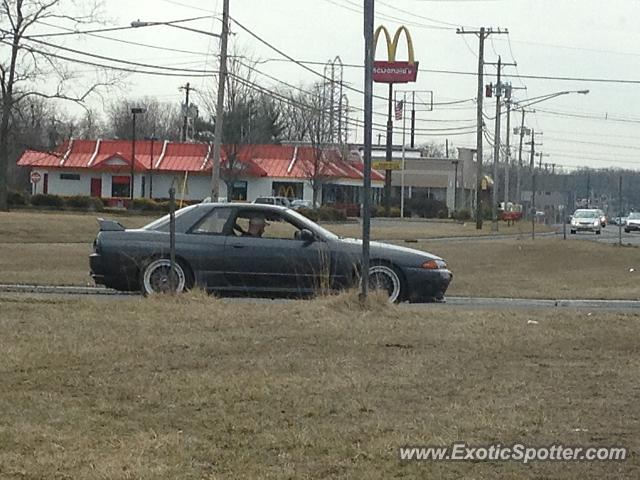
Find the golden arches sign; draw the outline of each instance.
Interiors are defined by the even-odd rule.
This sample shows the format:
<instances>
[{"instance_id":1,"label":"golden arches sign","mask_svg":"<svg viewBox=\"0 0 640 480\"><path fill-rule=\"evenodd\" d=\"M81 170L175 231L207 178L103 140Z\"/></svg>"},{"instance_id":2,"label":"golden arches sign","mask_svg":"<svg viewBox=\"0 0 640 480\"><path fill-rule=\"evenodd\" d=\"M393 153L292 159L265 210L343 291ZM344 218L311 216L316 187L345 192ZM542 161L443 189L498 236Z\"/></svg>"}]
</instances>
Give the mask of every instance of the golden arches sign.
<instances>
[{"instance_id":1,"label":"golden arches sign","mask_svg":"<svg viewBox=\"0 0 640 480\"><path fill-rule=\"evenodd\" d=\"M374 82L389 83L405 83L417 81L418 64L415 60L415 54L412 39L408 29L404 26L399 27L392 38L386 27L381 25L376 30L374 34L374 58L380 34L383 33L386 41L387 49L387 61L374 61L373 78ZM408 52L408 61L396 61L397 49L400 37L403 32L406 39Z\"/></svg>"},{"instance_id":2,"label":"golden arches sign","mask_svg":"<svg viewBox=\"0 0 640 480\"><path fill-rule=\"evenodd\" d=\"M281 185L278 190L277 196L291 198L295 197L295 191L293 187L294 186L289 185L285 186L286 185Z\"/></svg>"}]
</instances>

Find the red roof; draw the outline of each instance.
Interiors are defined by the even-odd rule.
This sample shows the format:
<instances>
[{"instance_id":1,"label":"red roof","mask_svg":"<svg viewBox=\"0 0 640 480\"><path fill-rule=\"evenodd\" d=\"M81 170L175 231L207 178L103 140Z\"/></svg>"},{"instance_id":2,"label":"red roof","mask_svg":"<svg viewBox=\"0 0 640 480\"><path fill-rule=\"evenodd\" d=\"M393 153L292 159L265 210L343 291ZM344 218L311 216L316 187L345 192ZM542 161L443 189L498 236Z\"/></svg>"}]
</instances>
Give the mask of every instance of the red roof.
<instances>
[{"instance_id":1,"label":"red roof","mask_svg":"<svg viewBox=\"0 0 640 480\"><path fill-rule=\"evenodd\" d=\"M243 145L239 147L223 145L221 151L221 168L227 168L227 157L235 155L245 175L249 176L300 179L310 178L315 175L331 178L338 178L358 180L362 179L363 164L359 154L351 151L345 159L337 148L325 148L321 153L321 159L315 162L316 151L310 146L276 145ZM132 142L128 140L72 140L63 143L52 152L25 151L18 161L19 166L73 169L90 169L98 171L129 171L131 163ZM211 171L212 148L209 144L164 142L159 141L137 140L135 147L134 169L139 172L149 170L173 172L196 172L205 173ZM383 181L385 176L372 169L372 180Z\"/></svg>"}]
</instances>

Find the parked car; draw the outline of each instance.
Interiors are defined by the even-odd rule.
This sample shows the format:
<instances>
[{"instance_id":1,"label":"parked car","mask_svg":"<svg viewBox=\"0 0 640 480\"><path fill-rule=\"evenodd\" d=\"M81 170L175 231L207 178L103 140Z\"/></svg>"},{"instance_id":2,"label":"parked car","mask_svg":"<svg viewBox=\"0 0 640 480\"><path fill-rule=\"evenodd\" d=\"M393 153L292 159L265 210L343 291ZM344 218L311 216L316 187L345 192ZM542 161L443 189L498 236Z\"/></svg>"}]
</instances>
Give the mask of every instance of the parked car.
<instances>
[{"instance_id":1,"label":"parked car","mask_svg":"<svg viewBox=\"0 0 640 480\"><path fill-rule=\"evenodd\" d=\"M269 197L259 197L255 199L252 203L256 204L277 205L285 207L290 207L290 202L287 197L274 196Z\"/></svg>"},{"instance_id":2,"label":"parked car","mask_svg":"<svg viewBox=\"0 0 640 480\"><path fill-rule=\"evenodd\" d=\"M293 210L273 205L226 203L194 204L175 213L175 269L171 274L169 216L165 216L139 229L126 229L117 222L99 219L100 227L90 259L91 275L97 284L124 291L139 291L149 294L173 290L180 292L197 285L215 293L238 292L263 295L307 295L326 290L332 291L358 286L361 278L361 240L340 238ZM445 261L431 253L371 241L370 256L370 288L385 290L393 302L404 301L418 302L442 300L453 276ZM262 235L254 236L257 226Z\"/></svg>"},{"instance_id":3,"label":"parked car","mask_svg":"<svg viewBox=\"0 0 640 480\"><path fill-rule=\"evenodd\" d=\"M640 212L631 212L628 216L624 228L625 232L629 233L632 231L636 231L640 230Z\"/></svg>"},{"instance_id":4,"label":"parked car","mask_svg":"<svg viewBox=\"0 0 640 480\"><path fill-rule=\"evenodd\" d=\"M602 225L601 210L593 209L578 209L573 214L570 226L570 233L575 235L577 231L588 231L595 232L595 234L601 234Z\"/></svg>"},{"instance_id":5,"label":"parked car","mask_svg":"<svg viewBox=\"0 0 640 480\"><path fill-rule=\"evenodd\" d=\"M308 200L300 199L296 199L291 202L291 208L295 210L298 210L302 208L309 209L313 208L312 201Z\"/></svg>"}]
</instances>

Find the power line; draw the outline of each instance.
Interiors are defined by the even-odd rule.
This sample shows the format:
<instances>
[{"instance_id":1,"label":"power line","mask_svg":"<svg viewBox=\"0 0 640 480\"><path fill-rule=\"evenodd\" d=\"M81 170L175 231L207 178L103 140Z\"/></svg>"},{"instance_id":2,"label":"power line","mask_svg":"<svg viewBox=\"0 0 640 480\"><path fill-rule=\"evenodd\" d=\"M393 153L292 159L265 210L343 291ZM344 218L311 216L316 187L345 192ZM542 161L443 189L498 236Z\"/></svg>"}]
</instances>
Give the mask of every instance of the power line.
<instances>
[{"instance_id":1,"label":"power line","mask_svg":"<svg viewBox=\"0 0 640 480\"><path fill-rule=\"evenodd\" d=\"M97 63L68 57L50 52L39 50L28 45L22 45L21 49L44 56L52 57L71 62L100 68L140 74L161 76L174 77L197 77L204 76L209 77L213 72L205 74L197 74L193 73L185 74L141 70L137 70L130 68L107 65ZM0 42L11 47L13 43L0 39Z\"/></svg>"},{"instance_id":2,"label":"power line","mask_svg":"<svg viewBox=\"0 0 640 480\"><path fill-rule=\"evenodd\" d=\"M87 52L50 43L45 41L29 38L28 41L37 43L54 48L65 51L103 60L147 68L151 68L170 71L174 71L190 73L207 74L211 75L214 72L208 72L203 70L187 69L180 69L176 68L129 61ZM1 28L0 32L9 33Z\"/></svg>"}]
</instances>

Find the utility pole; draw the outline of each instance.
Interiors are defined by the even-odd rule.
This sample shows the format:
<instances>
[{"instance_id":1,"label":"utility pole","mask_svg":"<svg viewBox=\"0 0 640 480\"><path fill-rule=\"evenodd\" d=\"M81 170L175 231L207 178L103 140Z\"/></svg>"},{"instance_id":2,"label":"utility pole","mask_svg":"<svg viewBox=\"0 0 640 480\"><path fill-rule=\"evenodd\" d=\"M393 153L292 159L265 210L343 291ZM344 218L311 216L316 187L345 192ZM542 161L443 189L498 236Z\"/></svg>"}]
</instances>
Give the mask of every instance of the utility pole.
<instances>
[{"instance_id":1,"label":"utility pole","mask_svg":"<svg viewBox=\"0 0 640 480\"><path fill-rule=\"evenodd\" d=\"M386 162L392 162L393 136L393 83L389 83L388 100L388 112L386 130ZM389 217L390 213L392 170L387 168L385 171L384 198L385 216Z\"/></svg>"},{"instance_id":2,"label":"utility pole","mask_svg":"<svg viewBox=\"0 0 640 480\"><path fill-rule=\"evenodd\" d=\"M531 131L531 151L530 166L532 173L532 198L531 204L532 222L532 240L536 239L535 238L535 230L536 212L537 212L535 204L536 194L536 182L535 159L535 132L533 128Z\"/></svg>"},{"instance_id":3,"label":"utility pole","mask_svg":"<svg viewBox=\"0 0 640 480\"><path fill-rule=\"evenodd\" d=\"M223 0L223 5L222 30L220 52L220 60L216 112L213 153L211 194L211 201L216 203L219 199L220 169L221 144L222 140L224 107L224 92L227 76L227 49L229 30L229 0Z\"/></svg>"},{"instance_id":4,"label":"utility pole","mask_svg":"<svg viewBox=\"0 0 640 480\"><path fill-rule=\"evenodd\" d=\"M588 169L587 174L587 183L586 188L587 192L587 209L590 208L590 172Z\"/></svg>"},{"instance_id":5,"label":"utility pole","mask_svg":"<svg viewBox=\"0 0 640 480\"><path fill-rule=\"evenodd\" d=\"M508 30L494 30L490 28L481 27L479 31L468 31L463 28L457 30L456 34L470 34L477 35L479 39L478 70L477 78L478 82L477 89L477 125L476 140L477 144L476 149L477 170L476 189L476 229L482 229L482 188L483 134L483 91L484 45L485 39L492 34L508 34Z\"/></svg>"},{"instance_id":6,"label":"utility pole","mask_svg":"<svg viewBox=\"0 0 640 480\"><path fill-rule=\"evenodd\" d=\"M188 122L189 110L189 99L190 91L194 89L191 87L188 81L185 86L178 88L181 90L185 90L184 116L183 118L182 141L185 142L187 141Z\"/></svg>"},{"instance_id":7,"label":"utility pole","mask_svg":"<svg viewBox=\"0 0 640 480\"><path fill-rule=\"evenodd\" d=\"M493 174L494 184L492 192L492 231L498 231L498 226L497 209L498 197L497 193L499 169L501 138L501 102L503 86L501 80L501 70L503 65L516 66L516 63L511 63L503 64L500 55L497 63L484 63L487 65L497 65L496 103L495 131L494 140L494 153Z\"/></svg>"},{"instance_id":8,"label":"utility pole","mask_svg":"<svg viewBox=\"0 0 640 480\"><path fill-rule=\"evenodd\" d=\"M415 124L416 120L415 99L415 91L413 91L412 94L412 99L411 120L411 149L415 148Z\"/></svg>"},{"instance_id":9,"label":"utility pole","mask_svg":"<svg viewBox=\"0 0 640 480\"><path fill-rule=\"evenodd\" d=\"M373 91L373 77L374 47L373 43L374 27L374 0L364 0L364 41L365 47L364 102L364 170L362 208L363 206L362 216L363 220L362 227L362 274L360 298L362 302L367 298L369 286L370 248L370 209L371 175L372 131Z\"/></svg>"},{"instance_id":10,"label":"utility pole","mask_svg":"<svg viewBox=\"0 0 640 480\"><path fill-rule=\"evenodd\" d=\"M506 154L504 174L504 199L505 209L507 204L509 201L510 195L510 173L511 151L510 141L511 133L510 125L511 107L510 89L508 88L505 102L506 102L507 109L506 140Z\"/></svg>"}]
</instances>

